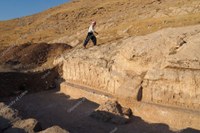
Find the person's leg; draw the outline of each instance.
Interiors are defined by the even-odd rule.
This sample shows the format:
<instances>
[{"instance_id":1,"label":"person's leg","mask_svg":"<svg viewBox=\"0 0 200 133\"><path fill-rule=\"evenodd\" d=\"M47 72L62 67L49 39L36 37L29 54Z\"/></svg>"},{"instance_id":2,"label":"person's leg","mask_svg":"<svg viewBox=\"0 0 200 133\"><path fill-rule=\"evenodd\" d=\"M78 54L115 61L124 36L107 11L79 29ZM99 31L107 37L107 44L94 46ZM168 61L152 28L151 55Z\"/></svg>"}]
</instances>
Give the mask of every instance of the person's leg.
<instances>
[{"instance_id":1,"label":"person's leg","mask_svg":"<svg viewBox=\"0 0 200 133\"><path fill-rule=\"evenodd\" d=\"M97 40L94 34L91 38L91 40L92 40L94 45L98 44L97 43Z\"/></svg>"},{"instance_id":2,"label":"person's leg","mask_svg":"<svg viewBox=\"0 0 200 133\"><path fill-rule=\"evenodd\" d=\"M83 46L86 47L86 46L91 38L90 34L88 34L84 42Z\"/></svg>"}]
</instances>

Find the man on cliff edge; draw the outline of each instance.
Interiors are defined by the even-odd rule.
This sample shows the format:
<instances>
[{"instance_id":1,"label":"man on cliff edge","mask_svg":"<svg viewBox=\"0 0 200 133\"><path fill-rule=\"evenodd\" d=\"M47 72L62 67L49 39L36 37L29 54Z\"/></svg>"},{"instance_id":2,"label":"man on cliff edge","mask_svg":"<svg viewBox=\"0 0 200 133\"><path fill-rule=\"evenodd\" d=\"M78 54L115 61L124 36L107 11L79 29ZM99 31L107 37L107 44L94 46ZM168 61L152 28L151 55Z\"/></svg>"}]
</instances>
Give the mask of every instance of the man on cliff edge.
<instances>
[{"instance_id":1,"label":"man on cliff edge","mask_svg":"<svg viewBox=\"0 0 200 133\"><path fill-rule=\"evenodd\" d=\"M99 34L95 31L96 21L93 21L88 30L88 33L83 45L85 49L86 47L86 46L90 40L90 38L95 46L97 44L97 40L94 33Z\"/></svg>"}]
</instances>

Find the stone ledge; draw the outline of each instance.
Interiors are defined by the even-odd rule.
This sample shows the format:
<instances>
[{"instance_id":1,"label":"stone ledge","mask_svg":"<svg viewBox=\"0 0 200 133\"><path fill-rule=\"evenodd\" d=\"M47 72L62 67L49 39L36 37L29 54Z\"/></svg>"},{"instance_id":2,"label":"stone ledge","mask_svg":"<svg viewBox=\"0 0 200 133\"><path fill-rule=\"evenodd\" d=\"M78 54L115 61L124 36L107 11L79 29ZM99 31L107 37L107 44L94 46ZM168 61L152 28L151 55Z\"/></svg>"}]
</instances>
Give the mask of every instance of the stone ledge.
<instances>
[{"instance_id":1,"label":"stone ledge","mask_svg":"<svg viewBox=\"0 0 200 133\"><path fill-rule=\"evenodd\" d=\"M102 103L108 100L109 99L113 99L113 96L110 94L106 93L96 90L84 85L85 86L76 83L66 82L65 82L61 84L60 91L68 95L69 95L74 98L80 98L85 97L90 100L94 101L98 103Z\"/></svg>"},{"instance_id":2,"label":"stone ledge","mask_svg":"<svg viewBox=\"0 0 200 133\"><path fill-rule=\"evenodd\" d=\"M67 95L69 95L73 97L74 98L80 98L84 97L92 101L96 102L100 104L108 100L113 99L118 100L124 107L128 107L132 109L134 115L139 116L146 121L152 123L163 123L168 124L171 128L176 129L181 129L188 128L188 127L200 130L200 124L199 126L200 120L200 113L199 111L195 111L178 108L173 107L169 107L151 103L139 102L135 100L131 99L123 99L115 97L109 95L92 89L84 86L78 85L74 83L68 83L66 82L61 84L61 89L60 91Z\"/></svg>"}]
</instances>

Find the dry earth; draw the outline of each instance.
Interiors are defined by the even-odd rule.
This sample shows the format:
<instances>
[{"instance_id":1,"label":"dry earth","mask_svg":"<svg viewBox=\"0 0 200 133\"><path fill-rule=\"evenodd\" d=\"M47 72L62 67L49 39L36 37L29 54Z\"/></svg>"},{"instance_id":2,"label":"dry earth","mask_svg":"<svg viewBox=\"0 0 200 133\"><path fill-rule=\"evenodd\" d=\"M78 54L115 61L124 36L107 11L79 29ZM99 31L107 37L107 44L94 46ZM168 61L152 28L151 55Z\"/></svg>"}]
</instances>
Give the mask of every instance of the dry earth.
<instances>
[{"instance_id":1,"label":"dry earth","mask_svg":"<svg viewBox=\"0 0 200 133\"><path fill-rule=\"evenodd\" d=\"M0 102L5 102L0 104L0 132L6 133L25 132L31 133L41 131L41 133L65 133L68 131L72 133L138 133L170 133L174 132L183 133L199 133L200 127L200 70L200 0L129 0L96 0L91 2L91 0L75 0L68 3L55 7L34 15L6 21L0 21ZM112 122L119 118L128 118L122 113L112 112L117 110L118 104L104 105L98 105L111 98L116 99L122 104L131 108L134 114L129 118L128 123L123 121L126 125L119 125ZM98 46L93 47L90 43L87 50L82 48L82 43L86 35L88 26L92 20L97 20L98 42ZM90 117L95 109L100 115L94 113L97 119L108 119L112 123L100 121ZM19 97L19 96L25 92L29 93ZM100 106L100 110L96 109ZM10 102L12 105L10 109Z\"/></svg>"},{"instance_id":2,"label":"dry earth","mask_svg":"<svg viewBox=\"0 0 200 133\"><path fill-rule=\"evenodd\" d=\"M139 117L135 116L131 116L131 121L127 124L120 125L107 122L103 122L95 119L90 116L93 111L99 107L99 104L91 101L83 97L78 99L73 98L67 95L56 90L52 90L52 91L37 93L23 96L20 101L13 105L13 109L14 108L18 110L18 115L25 119L32 118L38 120L42 128L45 129L55 125L57 125L64 129L68 130L71 133L108 133L112 132L121 133L175 133L198 133L200 131L189 128L184 129L177 131L173 131L168 125L160 123L149 123L145 121ZM16 98L14 97L8 100L6 103ZM117 108L112 108L115 109ZM58 132L53 132L56 133Z\"/></svg>"},{"instance_id":3,"label":"dry earth","mask_svg":"<svg viewBox=\"0 0 200 133\"><path fill-rule=\"evenodd\" d=\"M142 35L156 31L164 28L181 26L192 25L200 23L200 5L199 0L141 0L108 0L95 0L91 2L91 0L77 0L73 1L32 16L29 16L12 20L0 22L0 44L5 46L30 42L38 43L39 42L54 42L67 43L74 46L82 43L86 33L91 20L97 20L97 30L100 33L98 39L99 44L110 44L107 42L112 42L125 37L131 36Z\"/></svg>"}]
</instances>

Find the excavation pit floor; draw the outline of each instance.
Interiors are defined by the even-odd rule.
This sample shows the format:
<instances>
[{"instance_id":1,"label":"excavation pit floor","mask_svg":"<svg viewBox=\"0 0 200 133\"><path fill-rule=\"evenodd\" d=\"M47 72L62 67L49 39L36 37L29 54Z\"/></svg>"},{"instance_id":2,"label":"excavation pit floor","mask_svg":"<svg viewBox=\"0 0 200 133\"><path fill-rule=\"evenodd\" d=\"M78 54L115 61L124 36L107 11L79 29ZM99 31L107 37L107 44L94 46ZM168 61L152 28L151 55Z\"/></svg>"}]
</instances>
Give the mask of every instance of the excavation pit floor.
<instances>
[{"instance_id":1,"label":"excavation pit floor","mask_svg":"<svg viewBox=\"0 0 200 133\"><path fill-rule=\"evenodd\" d=\"M12 106L12 108L18 110L18 114L24 119L29 118L34 118L38 120L41 124L43 128L47 128L52 126L57 125L67 130L71 133L161 133L159 132L166 133L172 133L175 132L171 130L168 125L164 124L151 124L144 121L139 117L133 116L131 119L130 123L123 125L119 125L103 122L90 117L89 115L97 108L99 107L99 104L88 100L85 98L75 99L65 94L64 94L57 90L51 90L49 91L39 92L25 95L18 101ZM0 99L7 104L16 98L14 97L10 98ZM191 133L196 132L189 129L178 132L185 133Z\"/></svg>"}]
</instances>

